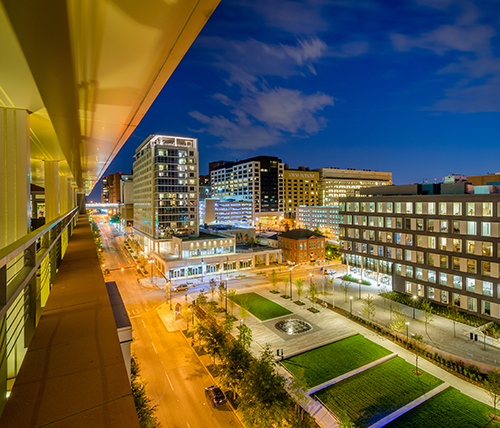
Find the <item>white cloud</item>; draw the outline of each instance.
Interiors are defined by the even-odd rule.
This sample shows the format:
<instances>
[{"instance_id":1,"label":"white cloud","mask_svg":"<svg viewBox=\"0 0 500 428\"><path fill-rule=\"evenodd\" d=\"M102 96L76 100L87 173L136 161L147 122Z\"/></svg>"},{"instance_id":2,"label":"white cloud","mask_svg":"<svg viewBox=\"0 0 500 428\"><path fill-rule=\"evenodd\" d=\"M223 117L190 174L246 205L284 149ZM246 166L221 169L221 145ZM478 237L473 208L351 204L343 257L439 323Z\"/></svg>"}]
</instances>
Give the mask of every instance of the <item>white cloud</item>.
<instances>
[{"instance_id":1,"label":"white cloud","mask_svg":"<svg viewBox=\"0 0 500 428\"><path fill-rule=\"evenodd\" d=\"M244 96L239 102L232 101L226 96L218 94L214 97L225 105L232 107L230 120L224 116L208 116L196 111L190 113L191 116L207 126L197 131L206 132L221 138L220 146L241 150L256 149L281 143L289 136L306 136L314 135L326 126L326 118L318 117L317 113L335 102L333 98L323 93L308 95L300 91L281 88L276 88L271 90L265 90Z\"/></svg>"}]
</instances>

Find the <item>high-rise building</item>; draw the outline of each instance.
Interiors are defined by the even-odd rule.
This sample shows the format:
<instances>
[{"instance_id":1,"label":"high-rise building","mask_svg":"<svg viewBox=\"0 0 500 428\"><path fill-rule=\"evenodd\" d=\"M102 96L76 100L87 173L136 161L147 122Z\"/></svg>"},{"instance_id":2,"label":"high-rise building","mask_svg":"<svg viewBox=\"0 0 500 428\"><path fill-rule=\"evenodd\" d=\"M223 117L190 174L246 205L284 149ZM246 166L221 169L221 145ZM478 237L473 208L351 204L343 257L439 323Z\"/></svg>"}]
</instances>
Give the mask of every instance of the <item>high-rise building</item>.
<instances>
[{"instance_id":1,"label":"high-rise building","mask_svg":"<svg viewBox=\"0 0 500 428\"><path fill-rule=\"evenodd\" d=\"M108 177L103 177L101 181L101 203L109 203L109 184Z\"/></svg>"},{"instance_id":2,"label":"high-rise building","mask_svg":"<svg viewBox=\"0 0 500 428\"><path fill-rule=\"evenodd\" d=\"M285 210L285 218L290 219L295 218L296 210L297 207L308 206L316 206L320 204L319 172L315 171L310 171L309 168L301 167L297 169L289 169L285 166L284 172L285 192L284 204Z\"/></svg>"},{"instance_id":3,"label":"high-rise building","mask_svg":"<svg viewBox=\"0 0 500 428\"><path fill-rule=\"evenodd\" d=\"M488 318L498 320L500 316L500 290L495 279L499 277L500 269L499 257L500 245L500 202L499 185L492 189L495 193L477 194L476 190L482 192L484 186L475 186L465 183L400 185L398 186L385 186L360 190L367 196L363 198L345 197L340 204L340 248L350 273L361 278L389 285L398 292L430 300L445 305L452 303L461 309Z\"/></svg>"},{"instance_id":4,"label":"high-rise building","mask_svg":"<svg viewBox=\"0 0 500 428\"><path fill-rule=\"evenodd\" d=\"M249 159L228 163L214 169L211 173L211 197L219 199L251 200L254 205L254 222L265 225L278 225L284 214L284 165L280 158L269 156L258 156Z\"/></svg>"},{"instance_id":5,"label":"high-rise building","mask_svg":"<svg viewBox=\"0 0 500 428\"><path fill-rule=\"evenodd\" d=\"M108 181L109 193L109 203L121 203L122 201L121 185L121 181L123 174L121 173L112 173L107 176Z\"/></svg>"},{"instance_id":6,"label":"high-rise building","mask_svg":"<svg viewBox=\"0 0 500 428\"><path fill-rule=\"evenodd\" d=\"M145 238L155 240L164 240L173 235L180 236L198 236L199 231L198 216L198 160L197 139L162 135L151 135L136 150L133 168L134 198L134 230Z\"/></svg>"},{"instance_id":7,"label":"high-rise building","mask_svg":"<svg viewBox=\"0 0 500 428\"><path fill-rule=\"evenodd\" d=\"M392 184L392 173L367 170L344 169L334 168L322 168L314 170L319 172L320 176L320 191L321 201L320 205L337 206L339 202L339 198L356 196L361 188Z\"/></svg>"},{"instance_id":8,"label":"high-rise building","mask_svg":"<svg viewBox=\"0 0 500 428\"><path fill-rule=\"evenodd\" d=\"M133 195L133 175L121 175L120 185L121 201L119 205L122 229L124 230L128 227L133 226L133 204L134 200Z\"/></svg>"}]
</instances>

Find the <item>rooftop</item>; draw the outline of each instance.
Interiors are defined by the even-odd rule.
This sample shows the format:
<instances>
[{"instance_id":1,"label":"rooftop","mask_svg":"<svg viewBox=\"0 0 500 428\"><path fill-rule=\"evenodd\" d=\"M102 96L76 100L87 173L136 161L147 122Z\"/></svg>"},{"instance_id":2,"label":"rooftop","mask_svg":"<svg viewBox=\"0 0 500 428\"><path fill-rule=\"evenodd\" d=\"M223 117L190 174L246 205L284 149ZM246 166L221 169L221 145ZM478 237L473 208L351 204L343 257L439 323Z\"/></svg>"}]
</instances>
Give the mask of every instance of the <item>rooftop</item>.
<instances>
[{"instance_id":1,"label":"rooftop","mask_svg":"<svg viewBox=\"0 0 500 428\"><path fill-rule=\"evenodd\" d=\"M295 229L290 231L282 233L280 237L291 239L308 239L312 237L318 237L325 238L322 234L308 230L309 229Z\"/></svg>"}]
</instances>

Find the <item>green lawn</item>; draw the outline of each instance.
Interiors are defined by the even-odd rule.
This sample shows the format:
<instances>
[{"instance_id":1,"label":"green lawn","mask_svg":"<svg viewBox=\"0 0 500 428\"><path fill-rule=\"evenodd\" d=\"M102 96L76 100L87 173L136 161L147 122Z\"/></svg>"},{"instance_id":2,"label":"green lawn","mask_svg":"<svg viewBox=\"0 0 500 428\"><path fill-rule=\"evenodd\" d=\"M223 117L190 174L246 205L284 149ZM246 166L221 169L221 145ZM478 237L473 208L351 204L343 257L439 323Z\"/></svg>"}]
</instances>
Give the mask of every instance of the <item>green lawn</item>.
<instances>
[{"instance_id":1,"label":"green lawn","mask_svg":"<svg viewBox=\"0 0 500 428\"><path fill-rule=\"evenodd\" d=\"M421 371L423 375L417 376L412 373L414 366L399 357L390 360L324 389L316 394L335 414L342 414L345 410L349 417L359 426L366 427L376 422L399 408L438 386L443 382L431 375Z\"/></svg>"},{"instance_id":2,"label":"green lawn","mask_svg":"<svg viewBox=\"0 0 500 428\"><path fill-rule=\"evenodd\" d=\"M292 313L292 312L281 306L255 293L246 293L242 294L237 294L233 300L240 306L244 301L247 304L249 312L262 321L286 315Z\"/></svg>"},{"instance_id":3,"label":"green lawn","mask_svg":"<svg viewBox=\"0 0 500 428\"><path fill-rule=\"evenodd\" d=\"M304 369L304 380L308 387L313 387L357 368L381 358L390 354L392 352L358 334L350 337L315 349L284 360L282 364L291 372L294 374L300 369Z\"/></svg>"},{"instance_id":4,"label":"green lawn","mask_svg":"<svg viewBox=\"0 0 500 428\"><path fill-rule=\"evenodd\" d=\"M467 396L454 388L450 387L420 405L406 414L401 416L386 426L388 428L408 428L412 427L429 428L444 428L465 427L469 428L492 427L499 426L499 423L493 424L487 414L493 413L493 408L475 400Z\"/></svg>"}]
</instances>

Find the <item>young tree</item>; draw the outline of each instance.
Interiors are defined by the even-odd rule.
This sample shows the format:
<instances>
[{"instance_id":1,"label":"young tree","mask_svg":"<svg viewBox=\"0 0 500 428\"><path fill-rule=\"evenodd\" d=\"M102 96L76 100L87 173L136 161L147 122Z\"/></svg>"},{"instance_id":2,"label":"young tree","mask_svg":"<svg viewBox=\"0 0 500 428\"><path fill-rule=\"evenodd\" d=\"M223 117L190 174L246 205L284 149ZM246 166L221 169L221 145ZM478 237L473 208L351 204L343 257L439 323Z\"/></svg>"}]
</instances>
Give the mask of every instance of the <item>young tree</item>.
<instances>
[{"instance_id":1,"label":"young tree","mask_svg":"<svg viewBox=\"0 0 500 428\"><path fill-rule=\"evenodd\" d=\"M285 276L283 279L284 287L284 294L285 296L289 295L287 293L287 287L289 284L289 280L290 282L289 276Z\"/></svg>"},{"instance_id":2,"label":"young tree","mask_svg":"<svg viewBox=\"0 0 500 428\"><path fill-rule=\"evenodd\" d=\"M424 318L425 330L426 334L428 334L427 329L428 324L434 321L433 319L432 306L430 301L428 300L423 300L421 305L421 309L423 312Z\"/></svg>"},{"instance_id":3,"label":"young tree","mask_svg":"<svg viewBox=\"0 0 500 428\"><path fill-rule=\"evenodd\" d=\"M494 412L494 419L497 419L496 413L496 409L500 398L500 375L497 371L493 370L493 371L489 372L485 384L486 388L490 396L491 400L493 404Z\"/></svg>"},{"instance_id":4,"label":"young tree","mask_svg":"<svg viewBox=\"0 0 500 428\"><path fill-rule=\"evenodd\" d=\"M412 341L413 349L415 353L415 373L417 376L420 374L418 370L418 359L421 354L424 350L423 347L427 344L422 335L417 334L413 334L412 337Z\"/></svg>"},{"instance_id":5,"label":"young tree","mask_svg":"<svg viewBox=\"0 0 500 428\"><path fill-rule=\"evenodd\" d=\"M400 308L399 304L395 304L394 307L392 320L390 324L391 329L400 333L404 331L406 328L406 316L402 311L401 306Z\"/></svg>"},{"instance_id":6,"label":"young tree","mask_svg":"<svg viewBox=\"0 0 500 428\"><path fill-rule=\"evenodd\" d=\"M296 403L300 406L304 406L307 403L308 399L307 391L308 389L304 374L304 368L299 368L295 373L290 380L288 384L287 389L291 394Z\"/></svg>"},{"instance_id":7,"label":"young tree","mask_svg":"<svg viewBox=\"0 0 500 428\"><path fill-rule=\"evenodd\" d=\"M235 304L234 298L235 299L236 294L236 290L234 288L230 288L227 293L228 303L231 310L231 314L233 317L233 313Z\"/></svg>"},{"instance_id":8,"label":"young tree","mask_svg":"<svg viewBox=\"0 0 500 428\"><path fill-rule=\"evenodd\" d=\"M364 300L362 306L362 312L365 317L369 320L370 320L374 317L376 312L376 308L374 302L373 303L373 298L369 293Z\"/></svg>"},{"instance_id":9,"label":"young tree","mask_svg":"<svg viewBox=\"0 0 500 428\"><path fill-rule=\"evenodd\" d=\"M222 307L224 299L226 295L226 287L224 282L222 281L221 281L218 288L218 295L221 308Z\"/></svg>"},{"instance_id":10,"label":"young tree","mask_svg":"<svg viewBox=\"0 0 500 428\"><path fill-rule=\"evenodd\" d=\"M196 300L197 305L205 305L207 302L207 297L204 291L200 291Z\"/></svg>"},{"instance_id":11,"label":"young tree","mask_svg":"<svg viewBox=\"0 0 500 428\"><path fill-rule=\"evenodd\" d=\"M217 288L215 280L212 277L209 282L209 289L212 299L211 298L212 302L214 300L214 296Z\"/></svg>"},{"instance_id":12,"label":"young tree","mask_svg":"<svg viewBox=\"0 0 500 428\"><path fill-rule=\"evenodd\" d=\"M309 289L309 293L308 291L309 298L313 304L314 307L316 303L318 295L318 290L315 284L313 283L311 283Z\"/></svg>"},{"instance_id":13,"label":"young tree","mask_svg":"<svg viewBox=\"0 0 500 428\"><path fill-rule=\"evenodd\" d=\"M449 306L449 314L451 319L453 323L454 335L455 338L456 336L456 325L458 317L459 312L457 306L456 306L454 301L451 301L448 306Z\"/></svg>"},{"instance_id":14,"label":"young tree","mask_svg":"<svg viewBox=\"0 0 500 428\"><path fill-rule=\"evenodd\" d=\"M240 319L243 319L243 324L248 316L248 302L245 300L243 300L240 304L239 313Z\"/></svg>"},{"instance_id":15,"label":"young tree","mask_svg":"<svg viewBox=\"0 0 500 428\"><path fill-rule=\"evenodd\" d=\"M345 302L347 302L347 296L349 291L351 287L351 283L349 281L343 280L342 281L340 285L340 289L344 292L345 298Z\"/></svg>"},{"instance_id":16,"label":"young tree","mask_svg":"<svg viewBox=\"0 0 500 428\"><path fill-rule=\"evenodd\" d=\"M384 307L384 311L385 313L386 305L386 293L388 292L388 288L387 285L382 285L379 290L379 294L383 299Z\"/></svg>"},{"instance_id":17,"label":"young tree","mask_svg":"<svg viewBox=\"0 0 500 428\"><path fill-rule=\"evenodd\" d=\"M277 274L274 268L271 273L270 281L272 285L274 291L277 291L277 285L278 281Z\"/></svg>"},{"instance_id":18,"label":"young tree","mask_svg":"<svg viewBox=\"0 0 500 428\"><path fill-rule=\"evenodd\" d=\"M204 340L208 333L208 329L206 321L206 317L205 319L197 319L197 321L190 327L190 331L193 335L193 339L197 339L196 340L199 346L202 342Z\"/></svg>"},{"instance_id":19,"label":"young tree","mask_svg":"<svg viewBox=\"0 0 500 428\"><path fill-rule=\"evenodd\" d=\"M303 288L304 282L302 278L297 278L295 282L296 288L296 292L298 296L299 302L300 302L301 295L303 294Z\"/></svg>"},{"instance_id":20,"label":"young tree","mask_svg":"<svg viewBox=\"0 0 500 428\"><path fill-rule=\"evenodd\" d=\"M225 333L229 333L232 331L234 324L234 319L231 314L230 316L227 312L221 324L222 328Z\"/></svg>"},{"instance_id":21,"label":"young tree","mask_svg":"<svg viewBox=\"0 0 500 428\"><path fill-rule=\"evenodd\" d=\"M252 340L252 332L250 328L244 324L237 326L238 332L237 340L246 348L249 348L251 344Z\"/></svg>"}]
</instances>

